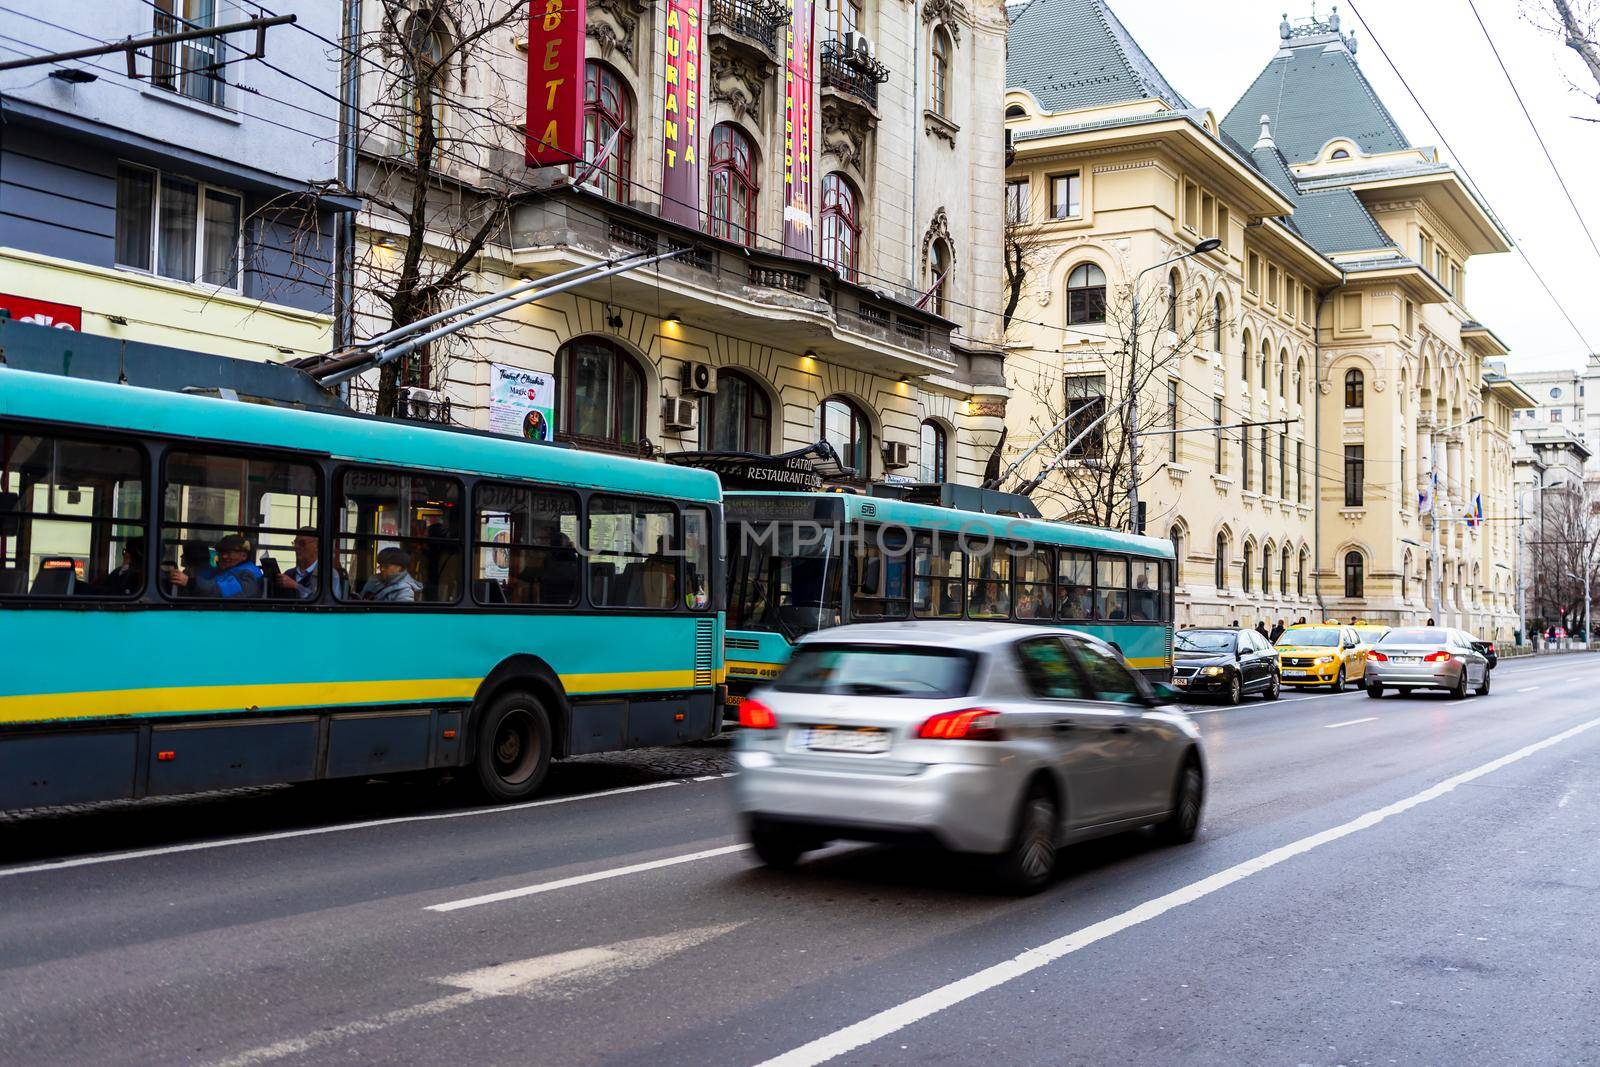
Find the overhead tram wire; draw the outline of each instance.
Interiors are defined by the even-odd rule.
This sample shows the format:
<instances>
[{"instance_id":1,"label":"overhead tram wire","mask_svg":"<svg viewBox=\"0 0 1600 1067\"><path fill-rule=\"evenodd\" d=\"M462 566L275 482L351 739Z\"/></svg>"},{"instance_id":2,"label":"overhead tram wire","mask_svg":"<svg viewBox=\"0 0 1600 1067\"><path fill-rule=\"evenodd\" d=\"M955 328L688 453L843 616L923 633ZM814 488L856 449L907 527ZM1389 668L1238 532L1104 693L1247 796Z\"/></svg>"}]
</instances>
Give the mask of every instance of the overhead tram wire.
<instances>
[{"instance_id":1,"label":"overhead tram wire","mask_svg":"<svg viewBox=\"0 0 1600 1067\"><path fill-rule=\"evenodd\" d=\"M1597 242L1575 200L1524 100L1480 14L1473 0L1466 1L1516 100L1547 161L1596 257L1600 260L1600 246Z\"/></svg>"},{"instance_id":2,"label":"overhead tram wire","mask_svg":"<svg viewBox=\"0 0 1600 1067\"><path fill-rule=\"evenodd\" d=\"M1351 10L1361 21L1379 52L1447 150L1451 153L1456 165L1469 182L1476 188L1477 183L1473 182L1461 155L1457 153L1391 57L1372 28L1370 23L1361 13L1354 0L1350 0ZM1532 262L1520 242L1513 239L1512 245L1568 324L1583 345L1586 352L1595 351L1577 324Z\"/></svg>"}]
</instances>

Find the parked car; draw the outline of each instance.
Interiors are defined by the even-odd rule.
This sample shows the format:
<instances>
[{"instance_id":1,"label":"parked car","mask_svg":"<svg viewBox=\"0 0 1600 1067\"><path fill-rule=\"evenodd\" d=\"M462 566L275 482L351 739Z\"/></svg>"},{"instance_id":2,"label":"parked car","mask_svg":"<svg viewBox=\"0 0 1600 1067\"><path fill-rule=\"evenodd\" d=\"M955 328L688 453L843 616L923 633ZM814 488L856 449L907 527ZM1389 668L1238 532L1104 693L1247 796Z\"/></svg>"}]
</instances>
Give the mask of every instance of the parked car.
<instances>
[{"instance_id":1,"label":"parked car","mask_svg":"<svg viewBox=\"0 0 1600 1067\"><path fill-rule=\"evenodd\" d=\"M1470 635L1452 628L1397 628L1390 631L1369 656L1367 692L1369 697L1380 698L1388 688L1402 692L1427 688L1445 689L1458 699L1466 697L1469 687L1480 696L1490 693L1490 668L1487 657L1476 649Z\"/></svg>"},{"instance_id":2,"label":"parked car","mask_svg":"<svg viewBox=\"0 0 1600 1067\"><path fill-rule=\"evenodd\" d=\"M1348 683L1364 684L1367 656L1366 646L1353 626L1307 624L1288 627L1276 642L1282 683L1289 686L1326 686L1341 692Z\"/></svg>"},{"instance_id":3,"label":"parked car","mask_svg":"<svg viewBox=\"0 0 1600 1067\"><path fill-rule=\"evenodd\" d=\"M1229 704L1238 705L1245 694L1258 693L1268 700L1276 700L1281 692L1278 657L1275 648L1253 630L1229 628L1201 629L1183 629L1174 634L1174 664L1172 685L1179 693L1197 697L1219 697Z\"/></svg>"},{"instance_id":4,"label":"parked car","mask_svg":"<svg viewBox=\"0 0 1600 1067\"><path fill-rule=\"evenodd\" d=\"M834 839L916 841L989 857L999 879L1017 891L1037 891L1051 878L1060 846L1152 824L1162 841L1190 842L1198 831L1207 784L1199 733L1189 718L1169 704L1173 692L1148 685L1102 640L1075 631L979 622L910 622L843 626L806 636L774 684L751 693L740 707L734 799L756 856L781 869Z\"/></svg>"},{"instance_id":5,"label":"parked car","mask_svg":"<svg viewBox=\"0 0 1600 1067\"><path fill-rule=\"evenodd\" d=\"M1497 666L1498 658L1496 644L1493 640L1472 638L1472 645L1478 652L1486 657L1488 665L1491 670Z\"/></svg>"}]
</instances>

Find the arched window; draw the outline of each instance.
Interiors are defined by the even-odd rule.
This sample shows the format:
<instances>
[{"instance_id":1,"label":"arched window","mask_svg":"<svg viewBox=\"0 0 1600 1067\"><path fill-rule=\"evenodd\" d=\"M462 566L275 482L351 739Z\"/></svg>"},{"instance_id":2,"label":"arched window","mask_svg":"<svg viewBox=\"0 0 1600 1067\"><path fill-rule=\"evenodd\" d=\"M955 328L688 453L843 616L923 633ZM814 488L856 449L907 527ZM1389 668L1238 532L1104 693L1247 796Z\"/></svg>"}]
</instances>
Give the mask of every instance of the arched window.
<instances>
[{"instance_id":1,"label":"arched window","mask_svg":"<svg viewBox=\"0 0 1600 1067\"><path fill-rule=\"evenodd\" d=\"M714 236L746 245L754 245L759 178L754 148L750 140L740 128L730 123L722 123L713 128L710 176L711 186L710 215L710 233Z\"/></svg>"},{"instance_id":2,"label":"arched window","mask_svg":"<svg viewBox=\"0 0 1600 1067\"><path fill-rule=\"evenodd\" d=\"M861 240L861 225L859 211L859 199L853 184L840 173L826 174L822 182L821 237L821 259L824 264L838 271L843 278L852 281L856 280Z\"/></svg>"},{"instance_id":3,"label":"arched window","mask_svg":"<svg viewBox=\"0 0 1600 1067\"><path fill-rule=\"evenodd\" d=\"M934 30L932 41L931 88L932 97L931 106L934 113L942 117L948 117L950 113L950 90L952 43L949 33L941 26Z\"/></svg>"},{"instance_id":4,"label":"arched window","mask_svg":"<svg viewBox=\"0 0 1600 1067\"><path fill-rule=\"evenodd\" d=\"M1285 349L1280 352L1278 364L1278 396L1286 400L1288 399L1288 374L1289 352Z\"/></svg>"},{"instance_id":5,"label":"arched window","mask_svg":"<svg viewBox=\"0 0 1600 1067\"><path fill-rule=\"evenodd\" d=\"M1264 392L1268 387L1270 359L1270 343L1267 338L1263 338L1260 351L1259 376L1260 387Z\"/></svg>"},{"instance_id":6,"label":"arched window","mask_svg":"<svg viewBox=\"0 0 1600 1067\"><path fill-rule=\"evenodd\" d=\"M1281 551L1281 557L1279 579L1279 589L1280 595L1285 596L1289 594L1290 550L1288 546L1284 546Z\"/></svg>"},{"instance_id":7,"label":"arched window","mask_svg":"<svg viewBox=\"0 0 1600 1067\"><path fill-rule=\"evenodd\" d=\"M565 344L558 353L558 374L563 388L559 427L563 434L585 443L636 450L644 440L645 376L634 358L611 341L595 337L583 337Z\"/></svg>"},{"instance_id":8,"label":"arched window","mask_svg":"<svg viewBox=\"0 0 1600 1067\"><path fill-rule=\"evenodd\" d=\"M1296 400L1297 404L1303 405L1305 396L1306 382L1305 362L1302 357L1297 363L1296 372Z\"/></svg>"},{"instance_id":9,"label":"arched window","mask_svg":"<svg viewBox=\"0 0 1600 1067\"><path fill-rule=\"evenodd\" d=\"M1344 377L1345 408L1364 408L1364 376L1360 370L1352 369L1347 371Z\"/></svg>"},{"instance_id":10,"label":"arched window","mask_svg":"<svg viewBox=\"0 0 1600 1067\"><path fill-rule=\"evenodd\" d=\"M1215 297L1214 308L1214 321L1212 326L1214 351L1221 353L1223 347L1224 317L1225 312L1223 299L1220 294Z\"/></svg>"},{"instance_id":11,"label":"arched window","mask_svg":"<svg viewBox=\"0 0 1600 1067\"><path fill-rule=\"evenodd\" d=\"M1179 294L1180 278L1177 270L1174 268L1169 272L1167 298L1167 313L1166 328L1174 333L1178 331L1179 315Z\"/></svg>"},{"instance_id":12,"label":"arched window","mask_svg":"<svg viewBox=\"0 0 1600 1067\"><path fill-rule=\"evenodd\" d=\"M764 453L770 450L771 406L767 393L751 378L742 372L723 369L718 373L716 392L704 396L701 403L700 447L705 450L718 451Z\"/></svg>"},{"instance_id":13,"label":"arched window","mask_svg":"<svg viewBox=\"0 0 1600 1067\"><path fill-rule=\"evenodd\" d=\"M1228 588L1228 576L1227 539L1225 533L1219 533L1216 537L1214 583L1217 590L1224 590Z\"/></svg>"},{"instance_id":14,"label":"arched window","mask_svg":"<svg viewBox=\"0 0 1600 1067\"><path fill-rule=\"evenodd\" d=\"M1272 589L1271 577L1272 557L1271 548L1268 546L1263 549L1261 564L1261 591L1263 596L1270 596Z\"/></svg>"},{"instance_id":15,"label":"arched window","mask_svg":"<svg viewBox=\"0 0 1600 1067\"><path fill-rule=\"evenodd\" d=\"M1409 572L1411 564L1411 557L1409 552L1403 557L1400 587L1400 598L1403 603L1409 597Z\"/></svg>"},{"instance_id":16,"label":"arched window","mask_svg":"<svg viewBox=\"0 0 1600 1067\"><path fill-rule=\"evenodd\" d=\"M1008 106L1005 111L1005 118L1009 120L1012 119L1020 119L1026 117L1026 111L1021 105L1013 104Z\"/></svg>"},{"instance_id":17,"label":"arched window","mask_svg":"<svg viewBox=\"0 0 1600 1067\"><path fill-rule=\"evenodd\" d=\"M1106 314L1106 276L1098 265L1091 263L1077 265L1069 274L1067 285L1067 314L1068 324L1104 323Z\"/></svg>"},{"instance_id":18,"label":"arched window","mask_svg":"<svg viewBox=\"0 0 1600 1067\"><path fill-rule=\"evenodd\" d=\"M585 65L584 146L585 160L593 164L615 135L615 143L589 180L598 185L605 196L623 202L629 195L635 111L631 92L619 74L606 65L590 60Z\"/></svg>"},{"instance_id":19,"label":"arched window","mask_svg":"<svg viewBox=\"0 0 1600 1067\"><path fill-rule=\"evenodd\" d=\"M944 427L932 420L924 420L920 428L919 455L919 480L924 483L937 484L948 481L948 437Z\"/></svg>"},{"instance_id":20,"label":"arched window","mask_svg":"<svg viewBox=\"0 0 1600 1067\"><path fill-rule=\"evenodd\" d=\"M1242 344L1240 358L1240 373L1241 379L1248 387L1249 379L1249 370L1251 355L1252 340L1250 332L1247 328L1242 335Z\"/></svg>"},{"instance_id":21,"label":"arched window","mask_svg":"<svg viewBox=\"0 0 1600 1067\"><path fill-rule=\"evenodd\" d=\"M1364 567L1362 554L1352 550L1344 556L1344 596L1348 599L1361 599L1364 595Z\"/></svg>"},{"instance_id":22,"label":"arched window","mask_svg":"<svg viewBox=\"0 0 1600 1067\"><path fill-rule=\"evenodd\" d=\"M834 396L825 400L817 410L816 431L820 439L831 444L845 467L854 469L857 479L867 480L871 475L871 432L870 423L864 413L852 402L842 397Z\"/></svg>"},{"instance_id":23,"label":"arched window","mask_svg":"<svg viewBox=\"0 0 1600 1067\"><path fill-rule=\"evenodd\" d=\"M402 76L400 88L401 136L403 153L413 158L420 149L424 116L431 113L431 136L434 140L432 151L436 161L441 153L440 138L445 121L449 72L443 61L449 46L447 37L435 24L437 19L418 15L411 20L409 29L410 39L405 45L411 69Z\"/></svg>"},{"instance_id":24,"label":"arched window","mask_svg":"<svg viewBox=\"0 0 1600 1067\"><path fill-rule=\"evenodd\" d=\"M1173 547L1175 559L1180 567L1183 559L1182 544L1182 540L1183 532L1181 526L1174 524L1169 530L1169 540Z\"/></svg>"},{"instance_id":25,"label":"arched window","mask_svg":"<svg viewBox=\"0 0 1600 1067\"><path fill-rule=\"evenodd\" d=\"M942 238L936 238L931 245L930 256L929 284L932 296L927 307L935 314L942 316L946 314L947 293L950 288L949 272L952 264L952 258L949 244Z\"/></svg>"},{"instance_id":26,"label":"arched window","mask_svg":"<svg viewBox=\"0 0 1600 1067\"><path fill-rule=\"evenodd\" d=\"M1247 540L1243 546L1242 555L1241 589L1246 595L1252 592L1253 544Z\"/></svg>"},{"instance_id":27,"label":"arched window","mask_svg":"<svg viewBox=\"0 0 1600 1067\"><path fill-rule=\"evenodd\" d=\"M1331 153L1330 159L1335 160L1342 160L1349 159L1350 155L1348 151L1342 148L1340 148Z\"/></svg>"},{"instance_id":28,"label":"arched window","mask_svg":"<svg viewBox=\"0 0 1600 1067\"><path fill-rule=\"evenodd\" d=\"M1298 596L1302 597L1306 596L1306 584L1308 565L1308 552L1303 549L1299 555L1296 588Z\"/></svg>"}]
</instances>

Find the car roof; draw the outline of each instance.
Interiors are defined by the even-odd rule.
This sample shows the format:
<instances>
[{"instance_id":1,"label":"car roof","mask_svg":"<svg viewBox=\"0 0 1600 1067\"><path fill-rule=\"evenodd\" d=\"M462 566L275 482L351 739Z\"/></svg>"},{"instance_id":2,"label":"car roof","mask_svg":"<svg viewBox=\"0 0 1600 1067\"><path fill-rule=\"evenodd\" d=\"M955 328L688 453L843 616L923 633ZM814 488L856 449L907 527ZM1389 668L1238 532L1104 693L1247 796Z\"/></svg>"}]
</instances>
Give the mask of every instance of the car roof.
<instances>
[{"instance_id":1,"label":"car roof","mask_svg":"<svg viewBox=\"0 0 1600 1067\"><path fill-rule=\"evenodd\" d=\"M1012 622L990 622L955 620L912 620L899 622L850 624L814 632L801 638L798 644L855 644L872 643L914 645L930 645L978 650L1003 644L1019 637L1049 634L1068 634L1102 643L1092 636L1066 627L1022 625Z\"/></svg>"}]
</instances>

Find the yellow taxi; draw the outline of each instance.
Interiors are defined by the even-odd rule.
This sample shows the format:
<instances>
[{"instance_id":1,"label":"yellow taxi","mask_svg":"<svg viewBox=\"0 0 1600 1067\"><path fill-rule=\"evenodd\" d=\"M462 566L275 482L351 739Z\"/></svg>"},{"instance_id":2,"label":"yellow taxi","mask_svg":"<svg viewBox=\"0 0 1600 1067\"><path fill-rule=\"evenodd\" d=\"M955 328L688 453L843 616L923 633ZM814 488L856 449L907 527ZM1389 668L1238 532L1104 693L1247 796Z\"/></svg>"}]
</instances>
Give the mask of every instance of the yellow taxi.
<instances>
[{"instance_id":1,"label":"yellow taxi","mask_svg":"<svg viewBox=\"0 0 1600 1067\"><path fill-rule=\"evenodd\" d=\"M1286 628L1276 643L1282 684L1286 686L1326 686L1341 692L1348 683L1362 684L1364 678L1367 653L1375 636L1363 637L1353 625L1331 624L1299 624Z\"/></svg>"}]
</instances>

